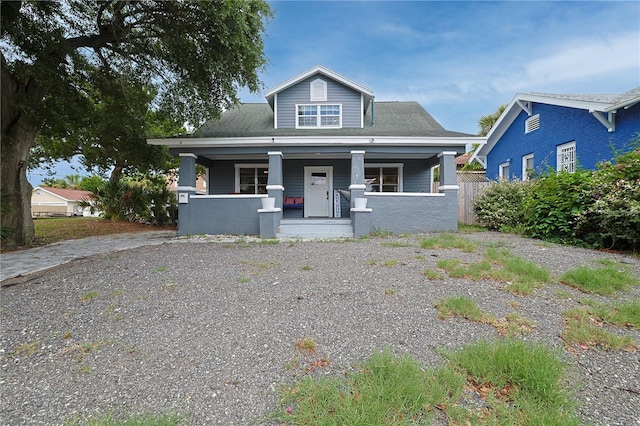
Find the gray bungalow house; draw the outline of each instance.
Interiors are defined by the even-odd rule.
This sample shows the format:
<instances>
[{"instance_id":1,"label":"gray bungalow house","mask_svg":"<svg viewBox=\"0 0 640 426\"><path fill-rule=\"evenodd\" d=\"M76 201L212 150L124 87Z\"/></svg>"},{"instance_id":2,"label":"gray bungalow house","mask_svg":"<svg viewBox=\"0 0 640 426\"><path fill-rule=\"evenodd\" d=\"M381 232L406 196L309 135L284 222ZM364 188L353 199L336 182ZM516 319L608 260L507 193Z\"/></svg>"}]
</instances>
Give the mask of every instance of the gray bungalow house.
<instances>
[{"instance_id":1,"label":"gray bungalow house","mask_svg":"<svg viewBox=\"0 0 640 426\"><path fill-rule=\"evenodd\" d=\"M264 238L283 237L319 237L364 236L375 230L403 233L457 230L457 187L455 156L464 153L467 144L484 142L484 138L446 130L416 102L376 102L372 90L321 66L316 66L276 86L266 93L266 103L242 104L223 113L220 119L210 121L193 134L163 139L149 139L148 144L167 145L171 153L181 158L178 188L180 235L211 234L259 235ZM206 167L207 195L196 194L196 163ZM434 169L438 165L440 172L438 192L432 192Z\"/></svg>"}]
</instances>

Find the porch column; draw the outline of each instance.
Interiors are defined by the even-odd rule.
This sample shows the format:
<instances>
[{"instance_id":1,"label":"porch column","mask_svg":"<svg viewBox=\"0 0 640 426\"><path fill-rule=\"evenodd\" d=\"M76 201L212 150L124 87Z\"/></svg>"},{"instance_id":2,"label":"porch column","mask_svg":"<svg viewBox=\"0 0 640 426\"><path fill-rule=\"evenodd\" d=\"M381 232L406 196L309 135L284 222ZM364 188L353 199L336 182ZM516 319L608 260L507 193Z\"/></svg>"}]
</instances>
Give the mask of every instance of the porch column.
<instances>
[{"instance_id":1,"label":"porch column","mask_svg":"<svg viewBox=\"0 0 640 426\"><path fill-rule=\"evenodd\" d=\"M440 164L440 181L438 189L440 193L449 190L453 190L458 191L459 187L457 183L456 169L455 160L456 152L450 151L442 151L438 156Z\"/></svg>"},{"instance_id":2,"label":"porch column","mask_svg":"<svg viewBox=\"0 0 640 426\"><path fill-rule=\"evenodd\" d=\"M455 160L456 152L444 151L437 155L440 162L440 183L438 189L439 193L444 193L445 197L443 209L447 212L438 226L444 230L456 231L458 222L458 193L459 187L457 183L456 169Z\"/></svg>"},{"instance_id":3,"label":"porch column","mask_svg":"<svg viewBox=\"0 0 640 426\"><path fill-rule=\"evenodd\" d=\"M284 189L283 182L283 175L282 160L283 156L282 152L268 152L269 163L267 187L266 186L268 196L275 199L275 207L282 209L283 201L283 193Z\"/></svg>"},{"instance_id":4,"label":"porch column","mask_svg":"<svg viewBox=\"0 0 640 426\"><path fill-rule=\"evenodd\" d=\"M365 151L351 151L351 183L349 187L351 197L350 202L351 208L355 208L355 198L363 198L366 187L365 180L364 159Z\"/></svg>"},{"instance_id":5,"label":"porch column","mask_svg":"<svg viewBox=\"0 0 640 426\"><path fill-rule=\"evenodd\" d=\"M178 185L177 191L178 193L178 234L182 236L192 234L192 213L189 202L189 198L196 193L196 162L197 156L192 153L179 153L180 163Z\"/></svg>"},{"instance_id":6,"label":"porch column","mask_svg":"<svg viewBox=\"0 0 640 426\"><path fill-rule=\"evenodd\" d=\"M267 188L268 197L275 199L274 208L265 209L265 208L258 210L260 218L260 234L261 238L272 238L276 237L277 232L282 216L283 194L284 189L283 185L282 156L282 152L268 152L269 164L268 173Z\"/></svg>"}]
</instances>

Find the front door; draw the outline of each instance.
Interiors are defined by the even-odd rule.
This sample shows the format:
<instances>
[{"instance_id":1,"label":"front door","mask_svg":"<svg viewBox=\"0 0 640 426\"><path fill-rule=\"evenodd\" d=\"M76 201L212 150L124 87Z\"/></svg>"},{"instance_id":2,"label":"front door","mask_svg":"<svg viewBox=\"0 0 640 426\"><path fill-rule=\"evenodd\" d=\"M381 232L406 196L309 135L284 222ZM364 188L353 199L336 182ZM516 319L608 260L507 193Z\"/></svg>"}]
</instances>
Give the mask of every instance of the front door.
<instances>
[{"instance_id":1,"label":"front door","mask_svg":"<svg viewBox=\"0 0 640 426\"><path fill-rule=\"evenodd\" d=\"M332 173L334 169L330 166L324 166L320 167L305 167L304 213L304 217L331 217L332 208L333 190Z\"/></svg>"}]
</instances>

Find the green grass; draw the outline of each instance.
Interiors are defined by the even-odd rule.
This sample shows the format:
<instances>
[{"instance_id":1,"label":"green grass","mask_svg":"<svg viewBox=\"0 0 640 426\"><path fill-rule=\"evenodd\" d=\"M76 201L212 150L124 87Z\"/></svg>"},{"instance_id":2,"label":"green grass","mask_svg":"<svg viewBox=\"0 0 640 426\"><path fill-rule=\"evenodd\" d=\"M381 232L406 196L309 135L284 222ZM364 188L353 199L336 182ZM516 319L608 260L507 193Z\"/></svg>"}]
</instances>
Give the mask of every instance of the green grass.
<instances>
[{"instance_id":1,"label":"green grass","mask_svg":"<svg viewBox=\"0 0 640 426\"><path fill-rule=\"evenodd\" d=\"M422 238L420 242L420 247L424 249L458 249L464 252L470 253L471 252L475 252L477 245L476 243L453 233L440 233L435 236Z\"/></svg>"},{"instance_id":2,"label":"green grass","mask_svg":"<svg viewBox=\"0 0 640 426\"><path fill-rule=\"evenodd\" d=\"M480 309L475 301L465 296L459 296L446 299L436 303L435 306L438 310L438 314L439 318L463 317L471 321L480 322L487 322L488 316Z\"/></svg>"},{"instance_id":3,"label":"green grass","mask_svg":"<svg viewBox=\"0 0 640 426\"><path fill-rule=\"evenodd\" d=\"M384 266L392 267L397 265L400 262L396 259L389 259L382 262L383 267Z\"/></svg>"},{"instance_id":4,"label":"green grass","mask_svg":"<svg viewBox=\"0 0 640 426\"><path fill-rule=\"evenodd\" d=\"M282 388L277 406L271 417L282 424L311 425L407 425L430 424L437 409L445 415L449 424L577 425L580 421L573 412L574 404L568 392L562 387L566 366L557 353L540 344L508 339L495 342L478 342L454 351L443 353L448 362L437 368L425 368L412 357L393 355L389 350L373 353L367 361L340 377L307 377L293 384ZM469 393L475 393L487 408L481 411L474 409L465 403Z\"/></svg>"},{"instance_id":5,"label":"green grass","mask_svg":"<svg viewBox=\"0 0 640 426\"><path fill-rule=\"evenodd\" d=\"M390 242L385 242L381 243L382 246L389 247L399 248L408 247L412 247L415 245L405 242L394 241Z\"/></svg>"},{"instance_id":6,"label":"green grass","mask_svg":"<svg viewBox=\"0 0 640 426\"><path fill-rule=\"evenodd\" d=\"M472 225L460 223L458 225L458 232L463 233L471 233L486 232L486 228L480 225Z\"/></svg>"},{"instance_id":7,"label":"green grass","mask_svg":"<svg viewBox=\"0 0 640 426\"><path fill-rule=\"evenodd\" d=\"M609 296L621 291L627 290L631 287L640 285L640 280L632 276L628 270L619 264L606 262L605 266L594 268L583 266L565 272L560 278L560 282L580 290L586 293L593 293L605 296Z\"/></svg>"},{"instance_id":8,"label":"green grass","mask_svg":"<svg viewBox=\"0 0 640 426\"><path fill-rule=\"evenodd\" d=\"M637 349L636 344L630 336L619 336L603 328L602 326L603 320L587 308L583 307L579 307L568 310L563 314L565 321L565 328L561 334L561 337L567 346L579 345L585 348L599 348L607 350L625 350L632 351Z\"/></svg>"},{"instance_id":9,"label":"green grass","mask_svg":"<svg viewBox=\"0 0 640 426\"><path fill-rule=\"evenodd\" d=\"M599 302L591 300L582 300L581 303L589 308L587 309L591 315L595 315L600 320L612 325L624 327L636 328L640 328L640 300L636 299L628 302L616 302L609 304Z\"/></svg>"},{"instance_id":10,"label":"green grass","mask_svg":"<svg viewBox=\"0 0 640 426\"><path fill-rule=\"evenodd\" d=\"M424 269L423 274L427 279L432 280L438 280L443 279L446 277L444 275L438 272L431 269Z\"/></svg>"},{"instance_id":11,"label":"green grass","mask_svg":"<svg viewBox=\"0 0 640 426\"><path fill-rule=\"evenodd\" d=\"M94 290L90 290L80 297L81 300L85 302L90 301L97 298L99 295L99 293L98 292Z\"/></svg>"}]
</instances>

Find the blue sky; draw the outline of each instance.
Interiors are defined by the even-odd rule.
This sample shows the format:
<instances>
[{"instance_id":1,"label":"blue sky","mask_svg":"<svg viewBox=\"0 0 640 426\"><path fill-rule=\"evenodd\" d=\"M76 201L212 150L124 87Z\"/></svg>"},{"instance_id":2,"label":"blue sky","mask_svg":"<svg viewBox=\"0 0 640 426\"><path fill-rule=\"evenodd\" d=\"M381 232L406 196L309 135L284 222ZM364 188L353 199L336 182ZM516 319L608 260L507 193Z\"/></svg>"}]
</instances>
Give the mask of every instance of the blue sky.
<instances>
[{"instance_id":1,"label":"blue sky","mask_svg":"<svg viewBox=\"0 0 640 426\"><path fill-rule=\"evenodd\" d=\"M379 1L269 1L276 14L266 27L265 50L269 63L260 75L266 89L257 95L241 90L240 99L244 102L265 102L264 93L270 88L316 65L322 65L373 90L377 100L416 100L447 129L476 134L480 117L494 112L500 104L507 103L519 92L568 93L622 93L640 85L640 2L636 1ZM58 177L80 173L61 163L56 169ZM31 174L30 182L37 186L42 176Z\"/></svg>"}]
</instances>

